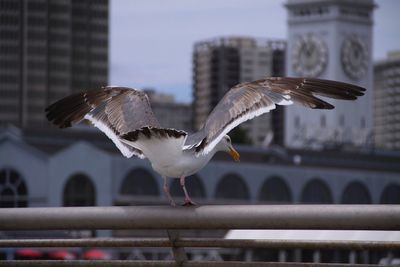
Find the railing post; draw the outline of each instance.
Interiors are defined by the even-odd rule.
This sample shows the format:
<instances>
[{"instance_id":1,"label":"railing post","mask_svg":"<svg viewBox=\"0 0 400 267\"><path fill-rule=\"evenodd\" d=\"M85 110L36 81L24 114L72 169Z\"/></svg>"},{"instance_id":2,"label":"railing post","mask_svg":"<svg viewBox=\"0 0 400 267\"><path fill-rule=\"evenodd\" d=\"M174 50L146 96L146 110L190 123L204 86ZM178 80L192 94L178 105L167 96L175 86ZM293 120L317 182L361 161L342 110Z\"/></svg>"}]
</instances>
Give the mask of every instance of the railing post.
<instances>
[{"instance_id":1,"label":"railing post","mask_svg":"<svg viewBox=\"0 0 400 267\"><path fill-rule=\"evenodd\" d=\"M177 247L176 245L176 241L179 241L180 236L179 231L180 230L167 230L167 232L169 239L171 242L171 246L174 258L175 261L178 267L182 267L184 263L188 261L188 259L185 251L183 247Z\"/></svg>"}]
</instances>

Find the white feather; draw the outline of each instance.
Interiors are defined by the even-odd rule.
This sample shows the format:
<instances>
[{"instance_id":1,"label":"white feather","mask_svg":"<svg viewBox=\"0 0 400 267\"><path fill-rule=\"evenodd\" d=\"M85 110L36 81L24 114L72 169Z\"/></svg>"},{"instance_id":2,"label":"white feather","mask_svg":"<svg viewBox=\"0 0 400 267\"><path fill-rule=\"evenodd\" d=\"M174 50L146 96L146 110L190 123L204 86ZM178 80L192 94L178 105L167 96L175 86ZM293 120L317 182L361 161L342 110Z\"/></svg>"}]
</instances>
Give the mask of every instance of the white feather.
<instances>
[{"instance_id":1,"label":"white feather","mask_svg":"<svg viewBox=\"0 0 400 267\"><path fill-rule=\"evenodd\" d=\"M277 93L276 93L272 91L266 91L268 92L264 92L275 104L282 105L290 105L294 103L291 100L291 99L290 95L284 95Z\"/></svg>"},{"instance_id":2,"label":"white feather","mask_svg":"<svg viewBox=\"0 0 400 267\"><path fill-rule=\"evenodd\" d=\"M184 150L189 150L193 148L194 147L198 147L201 143L202 141L199 142L194 144L187 145L185 146L184 144L183 149Z\"/></svg>"},{"instance_id":3,"label":"white feather","mask_svg":"<svg viewBox=\"0 0 400 267\"><path fill-rule=\"evenodd\" d=\"M291 105L294 103L292 102L294 101L290 100L290 96L289 95L287 99L283 99L275 104L279 105Z\"/></svg>"},{"instance_id":4,"label":"white feather","mask_svg":"<svg viewBox=\"0 0 400 267\"><path fill-rule=\"evenodd\" d=\"M128 158L132 157L134 155L142 159L145 158L144 154L136 153L134 151L130 150L122 143L120 138L106 125L101 121L96 119L91 115L87 113L84 117L84 118L92 122L92 124L104 133L105 133L108 138L110 138L124 156Z\"/></svg>"},{"instance_id":5,"label":"white feather","mask_svg":"<svg viewBox=\"0 0 400 267\"><path fill-rule=\"evenodd\" d=\"M234 120L229 124L225 127L223 131L207 145L205 147L199 154L203 154L204 155L210 153L213 149L227 133L240 124L255 117L259 116L272 110L276 108L275 104L269 106L261 108L245 114L242 116Z\"/></svg>"}]
</instances>

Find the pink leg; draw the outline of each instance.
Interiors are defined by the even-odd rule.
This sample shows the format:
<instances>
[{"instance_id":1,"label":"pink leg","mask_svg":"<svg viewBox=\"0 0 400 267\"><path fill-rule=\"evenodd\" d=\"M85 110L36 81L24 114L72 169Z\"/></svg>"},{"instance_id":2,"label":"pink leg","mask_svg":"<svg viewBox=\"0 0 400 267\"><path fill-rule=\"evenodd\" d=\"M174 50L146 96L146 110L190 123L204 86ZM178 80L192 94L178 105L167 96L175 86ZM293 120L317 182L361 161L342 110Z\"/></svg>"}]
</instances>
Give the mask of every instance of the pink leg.
<instances>
[{"instance_id":1,"label":"pink leg","mask_svg":"<svg viewBox=\"0 0 400 267\"><path fill-rule=\"evenodd\" d=\"M185 201L183 205L184 206L189 206L196 205L196 203L192 201L189 195L185 186L185 178L187 177L182 176L180 179L180 183L184 192L185 196Z\"/></svg>"},{"instance_id":2,"label":"pink leg","mask_svg":"<svg viewBox=\"0 0 400 267\"><path fill-rule=\"evenodd\" d=\"M167 177L163 177L164 181L163 189L169 201L171 206L176 206L176 205L170 193L168 185L168 179Z\"/></svg>"}]
</instances>

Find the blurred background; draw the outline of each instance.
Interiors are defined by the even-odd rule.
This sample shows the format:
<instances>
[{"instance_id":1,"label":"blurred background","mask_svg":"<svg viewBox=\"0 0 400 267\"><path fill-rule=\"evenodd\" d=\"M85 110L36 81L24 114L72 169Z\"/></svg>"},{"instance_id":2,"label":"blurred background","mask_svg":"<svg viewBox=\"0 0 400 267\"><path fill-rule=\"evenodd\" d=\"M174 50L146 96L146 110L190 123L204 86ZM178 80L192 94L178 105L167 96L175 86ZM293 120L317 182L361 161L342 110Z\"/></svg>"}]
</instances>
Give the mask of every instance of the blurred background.
<instances>
[{"instance_id":1,"label":"blurred background","mask_svg":"<svg viewBox=\"0 0 400 267\"><path fill-rule=\"evenodd\" d=\"M143 89L148 93L153 109L162 125L192 132L200 128L209 113L228 89L239 83L271 76L298 76L337 80L362 86L367 89L367 94L354 102L330 101L337 107L330 111L316 111L294 106L277 109L242 125L230 134L241 155L241 164L235 163L224 154L217 154L207 167L187 180L188 191L199 204L291 204L308 203L331 204L400 204L400 34L398 13L400 2L396 0L361 0L209 1L152 0L148 1L104 0L0 0L0 207L102 206L121 205L168 205L162 191L162 181L146 160L124 158L104 134L84 123L68 130L55 129L46 120L43 109L51 103L70 94L111 84ZM206 252L190 251L191 259L236 259L313 261L319 259L330 262L376 263L387 257L400 257L392 252L370 252L293 250L289 251L265 250L249 252L238 250L217 250ZM108 231L76 231L72 232L29 232L22 235L39 237L128 236L165 236L162 232ZM98 258L161 259L171 257L168 250L158 249L93 251ZM0 258L51 257L53 251L2 249ZM191 231L186 236L212 236L238 238L249 233L217 231L213 232ZM177 180L171 180L172 195L182 200L183 193ZM64 251L64 257L85 257L87 251ZM0 238L18 238L21 233L0 232ZM387 240L398 237L377 232L377 240ZM357 233L360 239L373 238L367 233ZM273 236L271 232L257 234L264 239ZM299 232L293 231L291 238L298 238ZM324 232L320 236L327 236L336 234Z\"/></svg>"}]
</instances>

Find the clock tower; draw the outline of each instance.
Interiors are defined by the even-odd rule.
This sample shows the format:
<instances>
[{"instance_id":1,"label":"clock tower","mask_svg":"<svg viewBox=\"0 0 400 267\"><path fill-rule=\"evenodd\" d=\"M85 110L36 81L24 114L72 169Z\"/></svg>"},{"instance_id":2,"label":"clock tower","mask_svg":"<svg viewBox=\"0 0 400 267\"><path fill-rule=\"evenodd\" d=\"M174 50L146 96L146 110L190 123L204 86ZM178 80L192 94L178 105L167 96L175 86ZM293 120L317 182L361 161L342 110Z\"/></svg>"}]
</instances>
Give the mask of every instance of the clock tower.
<instances>
[{"instance_id":1,"label":"clock tower","mask_svg":"<svg viewBox=\"0 0 400 267\"><path fill-rule=\"evenodd\" d=\"M358 146L366 144L370 140L372 129L372 82L373 77L372 54L372 42L373 10L375 6L373 0L288 0L286 6L288 13L288 28L287 75L294 77L308 77L335 80L362 86L367 89L366 95L354 101L329 100L336 108L330 111L310 110L296 106L289 106L285 112L285 144L290 147L296 147L319 148L328 146L347 145L353 145Z\"/></svg>"}]
</instances>

